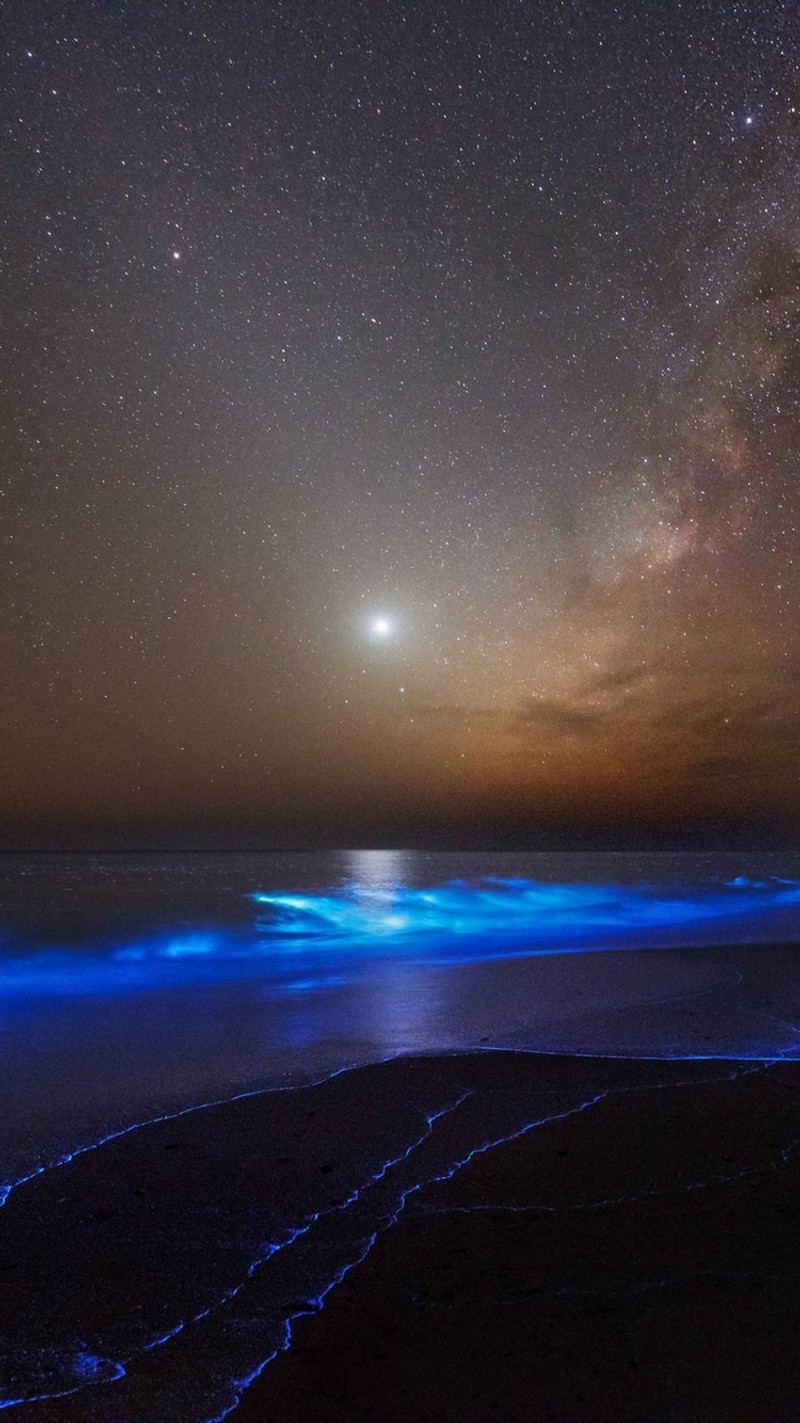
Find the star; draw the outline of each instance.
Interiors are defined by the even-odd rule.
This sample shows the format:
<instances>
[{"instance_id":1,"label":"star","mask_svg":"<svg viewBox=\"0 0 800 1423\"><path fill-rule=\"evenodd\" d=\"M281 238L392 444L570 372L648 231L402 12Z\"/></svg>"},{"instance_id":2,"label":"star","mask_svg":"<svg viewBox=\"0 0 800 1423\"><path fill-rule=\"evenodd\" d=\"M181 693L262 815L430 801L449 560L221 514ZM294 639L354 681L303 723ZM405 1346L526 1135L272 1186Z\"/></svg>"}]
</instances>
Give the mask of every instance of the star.
<instances>
[{"instance_id":1,"label":"star","mask_svg":"<svg viewBox=\"0 0 800 1423\"><path fill-rule=\"evenodd\" d=\"M391 636L393 630L393 625L390 619L383 615L375 615L370 622L370 630L373 636L380 639L385 639Z\"/></svg>"}]
</instances>

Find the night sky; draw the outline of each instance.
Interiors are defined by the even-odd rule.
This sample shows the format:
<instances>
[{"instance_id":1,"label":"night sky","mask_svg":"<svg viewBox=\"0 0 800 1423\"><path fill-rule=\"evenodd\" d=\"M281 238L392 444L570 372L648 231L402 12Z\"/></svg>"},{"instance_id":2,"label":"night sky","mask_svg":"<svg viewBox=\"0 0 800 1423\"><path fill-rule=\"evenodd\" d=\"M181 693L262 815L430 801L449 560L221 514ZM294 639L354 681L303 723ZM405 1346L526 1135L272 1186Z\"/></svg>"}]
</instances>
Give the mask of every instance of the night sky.
<instances>
[{"instance_id":1,"label":"night sky","mask_svg":"<svg viewBox=\"0 0 800 1423\"><path fill-rule=\"evenodd\" d=\"M0 511L0 824L3 846L753 843L800 841L800 10L793 0L511 3L222 0L6 0L2 16L2 325Z\"/></svg>"}]
</instances>

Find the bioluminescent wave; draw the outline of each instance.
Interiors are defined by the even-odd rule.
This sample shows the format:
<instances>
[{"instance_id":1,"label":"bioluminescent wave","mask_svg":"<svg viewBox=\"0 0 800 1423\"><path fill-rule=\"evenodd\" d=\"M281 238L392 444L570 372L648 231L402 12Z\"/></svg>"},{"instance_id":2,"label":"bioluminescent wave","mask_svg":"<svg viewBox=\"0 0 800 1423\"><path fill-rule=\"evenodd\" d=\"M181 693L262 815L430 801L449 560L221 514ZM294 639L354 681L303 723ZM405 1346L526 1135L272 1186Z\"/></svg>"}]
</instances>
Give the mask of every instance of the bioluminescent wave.
<instances>
[{"instance_id":1,"label":"bioluminescent wave","mask_svg":"<svg viewBox=\"0 0 800 1423\"><path fill-rule=\"evenodd\" d=\"M254 907L253 921L232 926L210 924L150 933L124 943L19 952L12 943L0 960L0 992L6 997L122 993L236 979L261 979L281 995L337 988L364 975L375 962L442 965L585 951L753 942L779 936L784 941L800 940L800 883L785 878L745 879L685 886L544 883L525 878L489 877L475 881L458 880L428 889L401 885L379 889L354 883L330 892L299 893L256 890L249 897Z\"/></svg>"},{"instance_id":2,"label":"bioluminescent wave","mask_svg":"<svg viewBox=\"0 0 800 1423\"><path fill-rule=\"evenodd\" d=\"M536 951L543 946L555 948L614 932L627 935L800 905L800 884L785 880L751 881L741 878L716 886L696 886L682 892L655 887L539 883L521 878L488 877L477 882L455 881L430 890L400 886L390 891L354 886L336 895L257 893L252 898L267 912L259 926L277 940L284 937L343 940L372 947L405 946L413 940L456 952L464 942L477 940L485 947L476 954L480 957L523 939Z\"/></svg>"}]
</instances>

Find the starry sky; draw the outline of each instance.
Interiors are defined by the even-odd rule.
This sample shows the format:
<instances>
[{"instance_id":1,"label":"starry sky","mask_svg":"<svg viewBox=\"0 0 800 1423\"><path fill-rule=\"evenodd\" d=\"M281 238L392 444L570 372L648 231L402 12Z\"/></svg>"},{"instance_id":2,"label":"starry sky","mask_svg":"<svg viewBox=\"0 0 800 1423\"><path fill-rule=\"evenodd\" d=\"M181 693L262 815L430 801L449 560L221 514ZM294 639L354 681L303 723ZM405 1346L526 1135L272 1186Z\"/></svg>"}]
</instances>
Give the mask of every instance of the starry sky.
<instances>
[{"instance_id":1,"label":"starry sky","mask_svg":"<svg viewBox=\"0 0 800 1423\"><path fill-rule=\"evenodd\" d=\"M0 608L0 842L4 845L614 845L800 841L800 490L800 12L794 0L551 0L386 0L219 0L5 0L2 15Z\"/></svg>"}]
</instances>

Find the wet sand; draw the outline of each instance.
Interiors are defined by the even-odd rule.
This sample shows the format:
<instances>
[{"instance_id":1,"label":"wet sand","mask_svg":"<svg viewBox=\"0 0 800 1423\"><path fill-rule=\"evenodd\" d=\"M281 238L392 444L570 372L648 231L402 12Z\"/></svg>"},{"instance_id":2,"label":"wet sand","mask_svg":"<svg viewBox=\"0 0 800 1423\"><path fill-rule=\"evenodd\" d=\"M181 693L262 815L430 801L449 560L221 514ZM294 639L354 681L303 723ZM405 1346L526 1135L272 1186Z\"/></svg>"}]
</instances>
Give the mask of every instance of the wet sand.
<instances>
[{"instance_id":1,"label":"wet sand","mask_svg":"<svg viewBox=\"0 0 800 1423\"><path fill-rule=\"evenodd\" d=\"M137 1128L17 1186L0 1212L2 1392L9 1414L37 1423L205 1423L228 1416L240 1423L445 1423L540 1423L780 1421L796 1418L800 1368L793 1322L800 1304L800 1064L588 1059L489 1051L445 1057L400 1059L347 1071L316 1086L254 1095Z\"/></svg>"}]
</instances>

